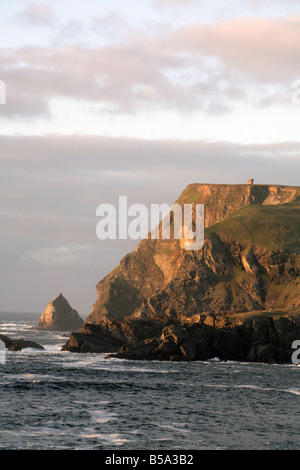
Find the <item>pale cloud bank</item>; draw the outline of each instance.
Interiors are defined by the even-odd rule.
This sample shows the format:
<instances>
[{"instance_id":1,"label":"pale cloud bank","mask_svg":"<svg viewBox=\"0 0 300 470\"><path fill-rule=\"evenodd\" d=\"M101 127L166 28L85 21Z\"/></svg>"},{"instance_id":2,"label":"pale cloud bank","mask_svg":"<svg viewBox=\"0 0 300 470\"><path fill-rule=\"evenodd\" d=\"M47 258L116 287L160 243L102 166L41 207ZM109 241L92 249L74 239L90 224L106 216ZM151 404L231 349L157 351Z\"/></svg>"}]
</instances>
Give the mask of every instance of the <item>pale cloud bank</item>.
<instances>
[{"instance_id":1,"label":"pale cloud bank","mask_svg":"<svg viewBox=\"0 0 300 470\"><path fill-rule=\"evenodd\" d=\"M52 5L47 3L31 3L26 6L26 8L15 15L15 19L23 23L28 24L32 26L37 26L50 25L55 23L57 19L55 13L55 11Z\"/></svg>"},{"instance_id":2,"label":"pale cloud bank","mask_svg":"<svg viewBox=\"0 0 300 470\"><path fill-rule=\"evenodd\" d=\"M290 86L299 75L298 60L300 53L300 16L293 14L275 19L258 17L240 18L209 24L197 22L169 31L150 35L140 30L120 37L118 42L96 47L86 47L78 45L70 45L53 48L35 46L0 50L0 77L7 85L7 106L0 109L2 118L37 117L52 118L51 99L69 99L79 103L88 102L93 106L105 106L111 113L125 113L150 112L154 110L172 110L179 113L192 112L202 109L209 114L229 114L236 106L246 104L255 108L290 104Z\"/></svg>"},{"instance_id":3,"label":"pale cloud bank","mask_svg":"<svg viewBox=\"0 0 300 470\"><path fill-rule=\"evenodd\" d=\"M200 23L194 23L178 30L165 39L166 46L174 50L174 48L182 52L188 51L218 58L228 66L235 68L251 77L255 77L263 81L274 81L289 80L299 74L298 59L300 51L300 14L291 14L284 17L274 19L258 17L246 18L237 18L214 24L205 25Z\"/></svg>"},{"instance_id":4,"label":"pale cloud bank","mask_svg":"<svg viewBox=\"0 0 300 470\"><path fill-rule=\"evenodd\" d=\"M168 8L177 7L184 7L189 6L195 4L195 0L153 0L153 5L156 7L170 7Z\"/></svg>"}]
</instances>

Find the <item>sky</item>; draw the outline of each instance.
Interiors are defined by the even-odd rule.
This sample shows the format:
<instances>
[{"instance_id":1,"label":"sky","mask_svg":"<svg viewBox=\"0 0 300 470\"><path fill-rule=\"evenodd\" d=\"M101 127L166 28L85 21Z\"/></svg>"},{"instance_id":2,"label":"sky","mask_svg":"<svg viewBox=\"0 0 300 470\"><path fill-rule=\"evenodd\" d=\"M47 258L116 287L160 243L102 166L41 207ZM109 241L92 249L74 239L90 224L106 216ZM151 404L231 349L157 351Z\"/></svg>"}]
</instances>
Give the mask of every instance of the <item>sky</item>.
<instances>
[{"instance_id":1,"label":"sky","mask_svg":"<svg viewBox=\"0 0 300 470\"><path fill-rule=\"evenodd\" d=\"M129 204L173 203L189 183L246 183L249 177L262 184L298 185L300 173L300 5L298 0L142 0L77 0L53 1L0 0L0 260L0 311L41 312L60 291L83 317L89 314L96 299L96 284L119 264L119 259L136 247L137 240L99 240L96 235L96 208L103 203L117 204L120 195L127 195Z\"/></svg>"}]
</instances>

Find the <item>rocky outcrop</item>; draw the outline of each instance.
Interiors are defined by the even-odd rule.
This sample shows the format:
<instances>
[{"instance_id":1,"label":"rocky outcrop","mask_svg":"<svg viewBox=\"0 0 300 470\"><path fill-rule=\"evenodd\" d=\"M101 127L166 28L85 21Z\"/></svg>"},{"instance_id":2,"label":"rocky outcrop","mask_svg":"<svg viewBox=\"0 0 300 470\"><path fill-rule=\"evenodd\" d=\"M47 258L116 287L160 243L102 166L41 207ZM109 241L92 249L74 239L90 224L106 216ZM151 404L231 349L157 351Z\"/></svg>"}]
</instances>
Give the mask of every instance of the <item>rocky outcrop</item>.
<instances>
[{"instance_id":1,"label":"rocky outcrop","mask_svg":"<svg viewBox=\"0 0 300 470\"><path fill-rule=\"evenodd\" d=\"M7 336L0 334L0 340L5 344L5 348L11 351L19 351L25 348L29 348L41 350L44 350L45 348L39 344L33 341L27 340L21 339L23 338L17 339L12 339Z\"/></svg>"},{"instance_id":2,"label":"rocky outcrop","mask_svg":"<svg viewBox=\"0 0 300 470\"><path fill-rule=\"evenodd\" d=\"M118 339L114 337L113 333L109 331L110 330L104 327L106 326L85 324L80 332L73 332L70 336L66 344L62 347L62 351L79 352L108 353L112 352L116 352L120 348L124 341Z\"/></svg>"},{"instance_id":3,"label":"rocky outcrop","mask_svg":"<svg viewBox=\"0 0 300 470\"><path fill-rule=\"evenodd\" d=\"M43 329L63 331L73 331L80 328L84 323L83 319L79 316L78 312L71 307L68 302L61 293L57 297L48 304L45 310L42 314L39 321L38 326L39 329Z\"/></svg>"},{"instance_id":4,"label":"rocky outcrop","mask_svg":"<svg viewBox=\"0 0 300 470\"><path fill-rule=\"evenodd\" d=\"M139 319L129 319L122 321L103 321L97 325L85 323L81 331L73 332L66 343L62 348L62 351L81 352L90 352L109 353L116 352L125 344L135 344L144 340L147 338L160 335L163 322L143 321Z\"/></svg>"},{"instance_id":5,"label":"rocky outcrop","mask_svg":"<svg viewBox=\"0 0 300 470\"><path fill-rule=\"evenodd\" d=\"M206 360L217 357L221 360L230 360L256 362L281 363L290 363L293 351L291 347L294 340L300 337L300 315L294 314L275 314L271 317L268 312L245 315L216 315L202 314L186 321L165 322L161 321L152 322L148 320L128 319L122 322L112 322L95 325L86 324L81 332L72 333L67 343L62 347L63 351L109 353L115 357L134 360L160 360L183 361Z\"/></svg>"}]
</instances>

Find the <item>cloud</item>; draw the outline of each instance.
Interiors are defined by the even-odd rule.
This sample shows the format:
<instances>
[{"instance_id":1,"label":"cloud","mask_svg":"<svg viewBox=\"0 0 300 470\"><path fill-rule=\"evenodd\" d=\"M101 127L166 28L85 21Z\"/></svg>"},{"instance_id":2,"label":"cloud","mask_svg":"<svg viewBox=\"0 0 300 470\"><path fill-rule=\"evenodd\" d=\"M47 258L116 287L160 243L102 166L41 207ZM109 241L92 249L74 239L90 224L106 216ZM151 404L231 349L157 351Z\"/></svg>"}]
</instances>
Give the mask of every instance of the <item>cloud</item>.
<instances>
[{"instance_id":1,"label":"cloud","mask_svg":"<svg viewBox=\"0 0 300 470\"><path fill-rule=\"evenodd\" d=\"M18 204L22 202L28 207L28 200L20 197L15 199L17 193L21 195L26 188L26 193L30 192L31 201L50 202L55 209L63 206L56 204L57 191L52 192L52 185L56 182L55 189L61 191L57 201L73 202L78 216L79 201L90 203L94 196L97 204L97 195L111 193L127 190L132 186L141 189L141 195L147 179L149 187L158 179L167 177L171 169L178 170L179 179L177 189L171 190L175 180L169 182L165 191L162 185L160 190L162 194L170 193L175 195L185 185L196 179L203 183L213 171L213 182L242 182L245 165L254 169L261 182L280 183L279 177L283 173L279 172L276 181L272 179L282 165L286 166L288 178L280 182L284 184L295 184L296 173L292 166L300 163L300 142L288 142L268 144L235 144L227 142L181 141L176 139L154 140L103 137L94 135L46 135L44 136L0 136L1 150L0 158L3 177L1 188L7 202L12 196ZM17 183L12 192L9 188L12 182ZM269 169L271 161L274 171ZM237 169L233 175L232 168Z\"/></svg>"},{"instance_id":2,"label":"cloud","mask_svg":"<svg viewBox=\"0 0 300 470\"><path fill-rule=\"evenodd\" d=\"M62 27L55 40L55 43L57 46L63 43L69 42L73 41L79 37L82 32L84 28L84 26L83 22L76 20L72 19L68 21L67 21Z\"/></svg>"},{"instance_id":3,"label":"cloud","mask_svg":"<svg viewBox=\"0 0 300 470\"><path fill-rule=\"evenodd\" d=\"M112 11L109 15L93 19L100 30L105 24L115 40L102 46L91 47L70 44L55 48L39 47L28 47L4 49L0 50L0 77L7 85L7 105L1 109L1 117L51 117L51 100L61 98L91 103L93 110L105 108L116 114L125 113L150 112L154 110L174 110L182 113L198 111L208 114L224 114L232 112L237 105L246 103L255 107L264 107L289 101L291 83L298 77L298 59L300 55L300 16L292 15L274 19L261 17L239 18L207 24L197 22L186 26L150 34L140 29L120 34L117 41L111 25L120 20ZM70 22L62 34L70 39L74 33L83 27L82 23Z\"/></svg>"},{"instance_id":4,"label":"cloud","mask_svg":"<svg viewBox=\"0 0 300 470\"><path fill-rule=\"evenodd\" d=\"M289 79L298 75L297 58L300 54L300 15L292 14L281 18L274 19L258 17L246 18L237 18L211 24L195 23L178 29L172 34L168 35L162 43L169 49L184 52L189 51L190 54L203 54L207 56L219 58L228 67L238 70L251 77L256 77L262 80L279 81Z\"/></svg>"},{"instance_id":5,"label":"cloud","mask_svg":"<svg viewBox=\"0 0 300 470\"><path fill-rule=\"evenodd\" d=\"M54 8L50 4L38 3L30 3L25 9L18 13L15 17L23 23L33 26L50 25L56 22L56 18Z\"/></svg>"},{"instance_id":6,"label":"cloud","mask_svg":"<svg viewBox=\"0 0 300 470\"><path fill-rule=\"evenodd\" d=\"M67 266L77 264L83 251L85 253L90 250L91 250L92 246L90 245L63 245L56 247L47 247L38 249L33 251L29 251L25 253L21 256L21 262L24 262L28 260L32 260L37 262L44 266Z\"/></svg>"},{"instance_id":7,"label":"cloud","mask_svg":"<svg viewBox=\"0 0 300 470\"><path fill-rule=\"evenodd\" d=\"M45 48L25 48L13 51L3 51L0 60L0 75L7 84L8 89L7 106L3 111L3 116L12 114L37 115L47 114L49 110L47 103L52 98L67 98L105 104L113 108L117 112L132 112L149 107L164 109L194 110L204 103L210 104L210 95L215 102L218 95L220 102L224 95L220 93L218 83L200 77L187 82L181 81L180 74L186 72L186 59L181 58L172 52L166 53L149 41L144 41L144 47L137 43L90 49L72 46L67 46L52 50ZM201 66L198 60L198 71ZM178 79L175 73L179 73Z\"/></svg>"},{"instance_id":8,"label":"cloud","mask_svg":"<svg viewBox=\"0 0 300 470\"><path fill-rule=\"evenodd\" d=\"M272 5L276 4L284 6L291 5L299 5L299 4L298 0L245 0L248 4L255 7L259 7L265 5Z\"/></svg>"},{"instance_id":9,"label":"cloud","mask_svg":"<svg viewBox=\"0 0 300 470\"><path fill-rule=\"evenodd\" d=\"M156 7L177 7L193 5L195 2L195 0L153 0L153 5Z\"/></svg>"},{"instance_id":10,"label":"cloud","mask_svg":"<svg viewBox=\"0 0 300 470\"><path fill-rule=\"evenodd\" d=\"M114 27L119 27L125 24L125 21L121 15L114 11L111 11L105 15L94 17L91 19L93 27L97 29L109 28Z\"/></svg>"}]
</instances>

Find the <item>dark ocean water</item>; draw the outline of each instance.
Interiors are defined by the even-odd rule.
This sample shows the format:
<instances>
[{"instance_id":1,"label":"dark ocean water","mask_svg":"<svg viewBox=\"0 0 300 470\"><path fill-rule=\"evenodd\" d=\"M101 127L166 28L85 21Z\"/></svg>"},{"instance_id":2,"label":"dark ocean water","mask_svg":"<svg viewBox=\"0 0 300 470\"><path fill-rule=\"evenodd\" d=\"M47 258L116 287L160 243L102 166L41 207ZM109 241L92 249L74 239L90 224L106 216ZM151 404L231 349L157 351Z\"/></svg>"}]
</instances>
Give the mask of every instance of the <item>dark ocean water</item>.
<instances>
[{"instance_id":1,"label":"dark ocean water","mask_svg":"<svg viewBox=\"0 0 300 470\"><path fill-rule=\"evenodd\" d=\"M300 367L293 365L272 365L231 362L221 362L215 359L205 362L179 363L136 361L106 359L104 354L77 354L59 351L67 339L64 333L36 331L31 328L38 323L38 315L1 313L0 318L0 333L37 341L45 347L45 351L26 349L19 352L5 352L5 363L0 363L0 404L1 410L0 449L80 449L156 450L273 449L300 449Z\"/></svg>"}]
</instances>

